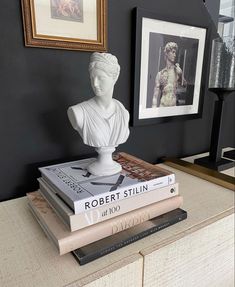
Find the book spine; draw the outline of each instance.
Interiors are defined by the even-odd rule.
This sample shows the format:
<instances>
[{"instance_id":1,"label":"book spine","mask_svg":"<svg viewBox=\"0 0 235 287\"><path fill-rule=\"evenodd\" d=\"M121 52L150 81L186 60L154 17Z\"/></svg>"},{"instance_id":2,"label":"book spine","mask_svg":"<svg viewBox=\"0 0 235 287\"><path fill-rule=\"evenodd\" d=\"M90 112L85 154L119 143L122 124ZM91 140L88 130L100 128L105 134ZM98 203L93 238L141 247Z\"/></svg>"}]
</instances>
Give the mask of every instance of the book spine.
<instances>
[{"instance_id":1,"label":"book spine","mask_svg":"<svg viewBox=\"0 0 235 287\"><path fill-rule=\"evenodd\" d=\"M41 173L41 175L44 181L50 186L52 190L56 190L54 191L59 194L63 199L70 207L71 208L74 210L74 202L66 192L64 192L56 186L56 185L50 178L45 175L46 174Z\"/></svg>"},{"instance_id":2,"label":"book spine","mask_svg":"<svg viewBox=\"0 0 235 287\"><path fill-rule=\"evenodd\" d=\"M108 205L83 213L75 215L76 214L71 214L71 212L64 202L58 197L55 192L51 190L49 186L40 179L39 178L40 191L44 197L48 202L61 219L64 221L71 231L75 231L112 218L153 203L178 195L179 193L178 183L161 188L153 190L148 193L144 193L138 196L131 198L112 203Z\"/></svg>"},{"instance_id":3,"label":"book spine","mask_svg":"<svg viewBox=\"0 0 235 287\"><path fill-rule=\"evenodd\" d=\"M40 187L39 191L45 199L50 205L63 222L71 231L73 231L72 229L70 217L68 212L65 211L66 208L62 208L61 205L60 200L54 192L50 190L48 192L48 190L45 185L41 182L39 182L39 187Z\"/></svg>"},{"instance_id":4,"label":"book spine","mask_svg":"<svg viewBox=\"0 0 235 287\"><path fill-rule=\"evenodd\" d=\"M56 238L54 238L53 234L52 234L47 226L45 226L45 225L37 211L34 207L32 203L30 202L28 202L28 205L29 209L33 215L44 232L47 237L50 241L52 244L53 242L53 246L57 248L57 250L59 249L58 242Z\"/></svg>"},{"instance_id":5,"label":"book spine","mask_svg":"<svg viewBox=\"0 0 235 287\"><path fill-rule=\"evenodd\" d=\"M106 247L102 249L98 249L93 253L87 254L79 258L76 255L76 250L75 253L72 253L78 261L80 265L83 265L88 263L103 256L113 252L119 249L137 241L157 232L177 223L187 218L187 212L182 212L182 214L178 215L177 215L169 220L170 221L162 222L161 224L154 226L147 230L134 235L129 237L128 239L124 240L121 241L112 245L106 246Z\"/></svg>"},{"instance_id":6,"label":"book spine","mask_svg":"<svg viewBox=\"0 0 235 287\"><path fill-rule=\"evenodd\" d=\"M75 232L72 232L69 237L63 238L58 240L59 251L61 255L65 254L83 246L117 233L122 231L158 216L165 213L180 207L183 201L182 196L176 196L169 199L164 200L160 202L152 204L134 211L128 213L100 223L94 225Z\"/></svg>"},{"instance_id":7,"label":"book spine","mask_svg":"<svg viewBox=\"0 0 235 287\"><path fill-rule=\"evenodd\" d=\"M102 222L132 211L157 202L170 198L179 194L178 182L174 184L165 187L153 190L131 198L121 200L117 202L112 203L99 208L90 210L90 211L75 215L71 217L71 225L72 231L78 230L88 226L91 226L97 223Z\"/></svg>"},{"instance_id":8,"label":"book spine","mask_svg":"<svg viewBox=\"0 0 235 287\"><path fill-rule=\"evenodd\" d=\"M88 211L99 207L104 206L112 202L117 202L121 200L136 196L150 191L155 189L164 187L175 183L175 174L170 174L165 176L164 176L150 180L146 182L140 182L134 185L128 187L120 188L115 192L106 192L102 194L88 198L77 201L75 201L73 206L75 214L83 213ZM58 192L63 192L58 190Z\"/></svg>"}]
</instances>

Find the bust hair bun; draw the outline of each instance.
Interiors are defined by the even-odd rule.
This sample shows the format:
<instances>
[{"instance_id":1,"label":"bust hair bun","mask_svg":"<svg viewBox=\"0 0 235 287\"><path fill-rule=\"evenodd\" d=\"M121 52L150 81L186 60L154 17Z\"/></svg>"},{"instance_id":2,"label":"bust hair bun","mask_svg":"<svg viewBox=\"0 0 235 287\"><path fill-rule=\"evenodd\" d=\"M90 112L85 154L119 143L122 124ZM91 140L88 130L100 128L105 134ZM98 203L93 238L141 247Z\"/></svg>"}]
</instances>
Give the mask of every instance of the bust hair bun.
<instances>
[{"instance_id":1,"label":"bust hair bun","mask_svg":"<svg viewBox=\"0 0 235 287\"><path fill-rule=\"evenodd\" d=\"M90 62L101 62L113 65L119 65L116 56L113 55L109 53L101 53L95 52L91 55Z\"/></svg>"}]
</instances>

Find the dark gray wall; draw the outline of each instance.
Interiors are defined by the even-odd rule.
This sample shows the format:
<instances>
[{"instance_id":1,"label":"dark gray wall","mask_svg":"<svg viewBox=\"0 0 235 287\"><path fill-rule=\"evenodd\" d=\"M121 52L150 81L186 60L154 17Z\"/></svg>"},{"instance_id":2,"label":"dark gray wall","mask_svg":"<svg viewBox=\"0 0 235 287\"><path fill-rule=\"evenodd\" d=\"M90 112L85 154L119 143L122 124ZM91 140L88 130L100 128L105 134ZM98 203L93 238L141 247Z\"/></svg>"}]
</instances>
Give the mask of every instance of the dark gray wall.
<instances>
[{"instance_id":1,"label":"dark gray wall","mask_svg":"<svg viewBox=\"0 0 235 287\"><path fill-rule=\"evenodd\" d=\"M89 61L90 53L86 52L33 48L24 47L20 0L1 0L0 21L0 84L1 89L0 100L0 131L1 135L0 144L0 201L20 196L37 188L37 183L36 179L39 175L37 167L42 165L89 155L93 153L93 149L83 145L82 141L67 121L66 111L69 106L91 97L91 91L87 69ZM131 112L131 102L133 97L132 84L133 75L131 74L134 54L133 32L131 23L132 9L137 6L164 14L173 14L178 19L191 19L192 23L200 25L208 24L210 20L208 14L201 1L197 0L183 0L179 1L171 0L117 0L109 0L108 17L108 41L109 51L118 57L121 67L121 74L115 89L115 97L122 102ZM127 142L119 147L119 150L125 151L151 162L156 162L161 156L181 156L193 154L207 150L209 146L213 110L214 96L208 92L205 95L203 115L201 119L131 128L131 134ZM234 135L232 131L234 127L234 98L229 97L226 111L224 137L224 146L230 146L234 144Z\"/></svg>"},{"instance_id":2,"label":"dark gray wall","mask_svg":"<svg viewBox=\"0 0 235 287\"><path fill-rule=\"evenodd\" d=\"M210 14L212 19L215 24L216 26L218 22L219 13L220 1L221 0L205 0L205 4Z\"/></svg>"}]
</instances>

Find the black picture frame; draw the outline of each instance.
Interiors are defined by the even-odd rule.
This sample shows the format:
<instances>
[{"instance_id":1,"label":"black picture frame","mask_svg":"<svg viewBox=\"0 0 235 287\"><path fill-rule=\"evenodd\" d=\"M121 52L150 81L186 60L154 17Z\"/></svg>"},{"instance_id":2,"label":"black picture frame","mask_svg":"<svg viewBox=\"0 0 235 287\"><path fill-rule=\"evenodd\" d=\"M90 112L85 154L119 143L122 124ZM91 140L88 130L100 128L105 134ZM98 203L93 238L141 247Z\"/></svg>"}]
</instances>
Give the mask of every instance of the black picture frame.
<instances>
[{"instance_id":1,"label":"black picture frame","mask_svg":"<svg viewBox=\"0 0 235 287\"><path fill-rule=\"evenodd\" d=\"M188 21L180 21L174 16L160 15L154 12L139 8L135 8L134 13L135 38L134 91L133 107L131 121L132 126L136 126L161 123L176 120L182 120L200 118L202 115L203 101L207 79L207 73L209 53L211 47L210 34L211 33L209 24L206 26L196 26ZM175 104L171 106L162 106L160 95L155 103L158 106L151 106L151 97L153 97L155 86L161 91L165 92L165 98L168 98L167 89L163 88L165 80L161 80L171 76L163 77L159 77L165 73L164 60L164 49L169 42L177 43L178 49L177 60L180 59L182 67L179 65L181 72L181 87L179 87L175 80L174 85L167 86L177 86L177 93L174 92Z\"/></svg>"}]
</instances>

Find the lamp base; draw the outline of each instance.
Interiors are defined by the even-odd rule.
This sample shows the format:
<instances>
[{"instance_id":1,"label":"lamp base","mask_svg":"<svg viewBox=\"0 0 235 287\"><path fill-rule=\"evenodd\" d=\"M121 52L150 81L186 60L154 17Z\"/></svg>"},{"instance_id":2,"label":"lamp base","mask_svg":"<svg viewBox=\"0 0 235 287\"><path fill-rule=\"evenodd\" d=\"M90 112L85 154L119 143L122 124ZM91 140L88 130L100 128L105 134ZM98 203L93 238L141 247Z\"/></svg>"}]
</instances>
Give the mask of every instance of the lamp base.
<instances>
[{"instance_id":1,"label":"lamp base","mask_svg":"<svg viewBox=\"0 0 235 287\"><path fill-rule=\"evenodd\" d=\"M221 159L217 162L211 160L209 156L200 158L194 160L194 163L208 168L211 169L215 170L220 172L221 171L231 168L235 166L235 162L228 160L223 158Z\"/></svg>"},{"instance_id":2,"label":"lamp base","mask_svg":"<svg viewBox=\"0 0 235 287\"><path fill-rule=\"evenodd\" d=\"M229 158L235 160L235 150L231 150L231 151L224 152L223 157Z\"/></svg>"}]
</instances>

